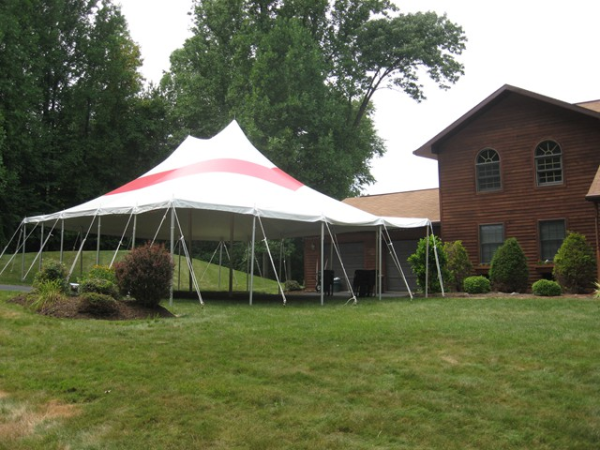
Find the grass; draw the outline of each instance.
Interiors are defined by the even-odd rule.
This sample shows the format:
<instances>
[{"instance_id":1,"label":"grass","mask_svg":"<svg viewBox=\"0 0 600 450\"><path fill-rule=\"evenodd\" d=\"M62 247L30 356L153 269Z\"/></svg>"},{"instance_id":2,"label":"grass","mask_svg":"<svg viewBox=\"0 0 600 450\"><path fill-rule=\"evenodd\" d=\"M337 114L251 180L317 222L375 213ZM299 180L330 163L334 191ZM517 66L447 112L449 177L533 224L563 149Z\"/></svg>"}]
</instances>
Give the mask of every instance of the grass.
<instances>
[{"instance_id":1,"label":"grass","mask_svg":"<svg viewBox=\"0 0 600 450\"><path fill-rule=\"evenodd\" d=\"M201 308L195 301L176 300L172 310L178 318L123 322L62 320L36 315L17 305L2 302L13 294L0 294L0 449L316 449L600 449L600 301L588 299L469 299L363 300L355 307L331 300L324 308L311 301L293 300L286 306L264 302L253 305L214 301Z\"/></svg>"},{"instance_id":2,"label":"grass","mask_svg":"<svg viewBox=\"0 0 600 450\"><path fill-rule=\"evenodd\" d=\"M0 271L4 271L0 277L0 284L13 285L31 285L35 275L39 269L39 260L34 260L36 253L26 253L23 261L20 254L13 258L13 254L4 254L0 260ZM193 259L194 272L199 283L201 291L223 291L228 290L229 282L229 269L221 268L216 264L209 264L204 261ZM174 289L184 291L189 290L189 271L185 257L176 256L174 260L175 265L174 274ZM83 275L87 274L96 262L96 251L84 251L73 270L71 281L75 281ZM274 294L278 293L277 283L271 280L254 276L254 291ZM239 271L233 271L233 291L246 291L249 283L247 274ZM100 251L99 256L99 264L104 265L109 265L115 253L111 251ZM63 260L66 267L70 270L77 252L69 251L64 253ZM51 260L60 261L60 252L43 252L43 261ZM115 260L119 260L127 253L121 250ZM22 273L27 273L26 279L22 280Z\"/></svg>"}]
</instances>

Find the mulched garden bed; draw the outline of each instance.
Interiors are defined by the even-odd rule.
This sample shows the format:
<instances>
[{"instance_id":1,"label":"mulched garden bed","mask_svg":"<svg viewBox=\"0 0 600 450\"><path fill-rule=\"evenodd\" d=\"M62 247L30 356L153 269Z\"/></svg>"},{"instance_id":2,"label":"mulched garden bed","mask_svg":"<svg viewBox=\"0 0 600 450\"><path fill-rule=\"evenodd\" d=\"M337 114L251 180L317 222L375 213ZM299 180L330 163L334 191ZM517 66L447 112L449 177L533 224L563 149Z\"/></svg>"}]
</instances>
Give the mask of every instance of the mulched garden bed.
<instances>
[{"instance_id":1,"label":"mulched garden bed","mask_svg":"<svg viewBox=\"0 0 600 450\"><path fill-rule=\"evenodd\" d=\"M157 318L170 318L175 316L165 308L161 306L151 307L145 306L132 301L116 301L114 310L108 313L93 313L82 311L81 305L82 301L80 297L74 296L62 298L62 300L42 309L38 313L44 315L60 318L87 319L120 320L128 320ZM9 302L19 304L28 308L32 301L30 294L21 294L9 300Z\"/></svg>"}]
</instances>

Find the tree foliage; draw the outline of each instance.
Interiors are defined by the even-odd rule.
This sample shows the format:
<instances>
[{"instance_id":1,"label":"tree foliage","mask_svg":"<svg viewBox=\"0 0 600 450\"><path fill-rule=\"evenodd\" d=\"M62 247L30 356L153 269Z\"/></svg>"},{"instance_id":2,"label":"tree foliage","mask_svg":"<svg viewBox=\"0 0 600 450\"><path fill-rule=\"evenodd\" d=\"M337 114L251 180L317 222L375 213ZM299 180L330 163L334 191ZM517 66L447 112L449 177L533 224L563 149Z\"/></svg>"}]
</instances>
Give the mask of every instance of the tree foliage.
<instances>
[{"instance_id":1,"label":"tree foliage","mask_svg":"<svg viewBox=\"0 0 600 450\"><path fill-rule=\"evenodd\" d=\"M151 167L162 152L166 134L164 101L155 88L144 91L142 79L136 70L141 64L139 49L130 38L126 22L119 9L109 0L2 0L0 7L0 244L25 215L46 213L84 201L113 189Z\"/></svg>"},{"instance_id":2,"label":"tree foliage","mask_svg":"<svg viewBox=\"0 0 600 450\"><path fill-rule=\"evenodd\" d=\"M569 232L565 238L554 259L554 275L560 285L568 291L572 293L583 293L591 291L597 276L597 264L593 249L588 243L584 235L574 232Z\"/></svg>"},{"instance_id":3,"label":"tree foliage","mask_svg":"<svg viewBox=\"0 0 600 450\"><path fill-rule=\"evenodd\" d=\"M419 75L424 72L443 89L454 83L463 72L463 66L454 58L464 50L465 39L462 29L444 17L433 13L401 14L391 2L386 0L307 0L195 0L195 34L171 56L171 71L163 78L161 86L171 105L170 118L175 125L177 141L188 134L203 137L212 136L234 118L238 120L254 144L281 168L312 187L335 197L342 198L359 192L360 188L372 182L369 163L374 156L383 154L385 148L374 127L372 97L377 90L386 87L399 88L418 101L424 98L423 88L419 83Z\"/></svg>"},{"instance_id":4,"label":"tree foliage","mask_svg":"<svg viewBox=\"0 0 600 450\"><path fill-rule=\"evenodd\" d=\"M443 284L450 278L450 274L447 268L447 255L441 240L436 235L431 235L427 238L423 238L419 240L415 253L409 256L408 261L417 278L417 284L424 293L426 285L428 288L428 293L436 293L441 292L442 286L438 274L437 264L439 263ZM437 251L437 259L436 256L436 249Z\"/></svg>"},{"instance_id":5,"label":"tree foliage","mask_svg":"<svg viewBox=\"0 0 600 450\"><path fill-rule=\"evenodd\" d=\"M462 241L458 240L458 241L444 243L444 249L447 255L448 262L447 265L450 277L446 284L451 287L456 291L459 292L463 291L463 281L473 273L473 266L470 260L466 248L462 245Z\"/></svg>"},{"instance_id":6,"label":"tree foliage","mask_svg":"<svg viewBox=\"0 0 600 450\"><path fill-rule=\"evenodd\" d=\"M489 275L492 286L495 290L502 292L525 292L528 285L528 270L526 257L521 247L516 238L508 238L495 252L490 265Z\"/></svg>"}]
</instances>

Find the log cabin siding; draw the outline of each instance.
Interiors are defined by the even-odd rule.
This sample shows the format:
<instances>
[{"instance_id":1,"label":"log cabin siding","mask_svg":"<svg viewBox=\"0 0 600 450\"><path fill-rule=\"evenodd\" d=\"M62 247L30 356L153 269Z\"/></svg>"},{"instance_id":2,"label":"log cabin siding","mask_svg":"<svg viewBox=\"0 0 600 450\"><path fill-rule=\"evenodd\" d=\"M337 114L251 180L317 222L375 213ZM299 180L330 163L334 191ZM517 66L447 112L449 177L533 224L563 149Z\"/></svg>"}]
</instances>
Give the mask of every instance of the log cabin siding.
<instances>
[{"instance_id":1,"label":"log cabin siding","mask_svg":"<svg viewBox=\"0 0 600 450\"><path fill-rule=\"evenodd\" d=\"M539 222L545 220L565 219L567 230L583 233L591 244L595 236L593 204L584 199L600 163L600 123L596 119L528 97L513 94L502 97L481 112L470 122L436 145L439 168L440 200L442 232L443 241L462 240L474 265L479 265L479 226L483 224L503 223L505 238L516 237L529 261L531 283L539 278ZM536 186L535 150L538 144L546 140L557 141L562 150L563 183L551 186ZM478 153L485 148L493 148L500 155L501 190L477 193L475 164Z\"/></svg>"}]
</instances>

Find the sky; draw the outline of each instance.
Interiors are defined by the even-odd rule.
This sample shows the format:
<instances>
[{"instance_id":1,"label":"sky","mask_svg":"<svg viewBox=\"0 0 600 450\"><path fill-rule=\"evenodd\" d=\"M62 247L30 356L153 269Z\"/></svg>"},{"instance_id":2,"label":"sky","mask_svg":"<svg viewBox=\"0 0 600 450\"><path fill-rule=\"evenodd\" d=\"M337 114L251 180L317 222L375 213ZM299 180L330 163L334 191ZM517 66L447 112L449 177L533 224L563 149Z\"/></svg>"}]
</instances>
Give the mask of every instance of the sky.
<instances>
[{"instance_id":1,"label":"sky","mask_svg":"<svg viewBox=\"0 0 600 450\"><path fill-rule=\"evenodd\" d=\"M427 99L419 104L400 91L382 90L374 95L376 129L386 143L387 153L371 162L371 171L378 182L362 190L365 196L438 187L437 165L435 161L415 156L412 152L425 143L504 85L508 84L563 101L573 103L600 99L600 38L596 29L600 14L600 0L491 0L485 1L463 0L403 0L394 2L404 12L433 11L462 26L468 40L465 51L457 58L465 65L465 74L449 91L441 90L425 77L421 79ZM191 0L114 0L120 5L128 23L132 39L140 45L144 63L141 70L146 79L158 83L164 71L169 71L169 55L191 36Z\"/></svg>"}]
</instances>

